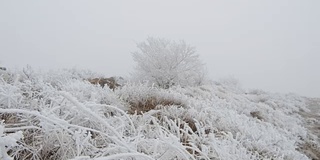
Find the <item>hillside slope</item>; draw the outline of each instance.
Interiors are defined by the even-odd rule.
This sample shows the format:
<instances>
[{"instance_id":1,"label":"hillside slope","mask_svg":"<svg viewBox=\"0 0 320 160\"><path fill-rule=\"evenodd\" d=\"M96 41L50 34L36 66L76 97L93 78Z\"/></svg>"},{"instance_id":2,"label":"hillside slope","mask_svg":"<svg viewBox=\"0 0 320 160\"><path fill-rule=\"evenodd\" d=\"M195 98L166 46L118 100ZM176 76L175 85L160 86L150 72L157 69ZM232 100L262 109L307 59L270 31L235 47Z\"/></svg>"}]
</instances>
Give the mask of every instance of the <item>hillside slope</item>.
<instances>
[{"instance_id":1,"label":"hillside slope","mask_svg":"<svg viewBox=\"0 0 320 160\"><path fill-rule=\"evenodd\" d=\"M270 93L258 90L245 91L234 83L225 81L198 87L173 87L169 89L162 89L142 84L127 83L114 91L91 84L86 80L100 76L91 72L74 70L62 70L43 73L35 72L30 69L22 71L4 71L0 73L0 117L2 121L0 125L0 159L33 159L38 160L75 159L80 160L94 159L98 160L115 159L155 159L159 160L182 159L242 160L257 159L287 159L291 160L320 159L319 122L318 104L315 99L306 98L291 94L286 95Z\"/></svg>"}]
</instances>

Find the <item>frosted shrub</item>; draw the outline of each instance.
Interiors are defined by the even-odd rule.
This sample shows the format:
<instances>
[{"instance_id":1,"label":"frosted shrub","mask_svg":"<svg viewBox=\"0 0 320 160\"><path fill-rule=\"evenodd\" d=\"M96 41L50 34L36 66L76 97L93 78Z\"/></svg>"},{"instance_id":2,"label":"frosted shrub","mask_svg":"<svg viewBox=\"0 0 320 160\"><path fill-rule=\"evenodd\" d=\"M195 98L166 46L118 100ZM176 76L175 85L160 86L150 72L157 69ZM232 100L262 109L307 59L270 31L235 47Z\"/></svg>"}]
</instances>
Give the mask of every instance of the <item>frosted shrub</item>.
<instances>
[{"instance_id":1,"label":"frosted shrub","mask_svg":"<svg viewBox=\"0 0 320 160\"><path fill-rule=\"evenodd\" d=\"M150 37L144 42L138 43L137 46L139 50L132 53L134 61L137 63L135 77L136 79L144 81L149 81L152 85L153 83L162 88L168 88L175 85L188 86L195 86L202 85L206 80L205 76L204 67L197 54L195 52L195 48L190 46L183 41L177 42L159 38L154 38Z\"/></svg>"}]
</instances>

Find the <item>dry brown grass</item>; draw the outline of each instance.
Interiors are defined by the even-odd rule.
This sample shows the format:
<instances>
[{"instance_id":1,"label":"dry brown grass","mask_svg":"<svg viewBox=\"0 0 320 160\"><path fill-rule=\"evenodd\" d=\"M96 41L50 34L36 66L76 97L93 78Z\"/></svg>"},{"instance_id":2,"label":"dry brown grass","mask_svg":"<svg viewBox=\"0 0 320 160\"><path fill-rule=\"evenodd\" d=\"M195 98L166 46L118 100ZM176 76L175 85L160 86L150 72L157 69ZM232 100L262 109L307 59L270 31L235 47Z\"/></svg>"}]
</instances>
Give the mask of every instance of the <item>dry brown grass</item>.
<instances>
[{"instance_id":1,"label":"dry brown grass","mask_svg":"<svg viewBox=\"0 0 320 160\"><path fill-rule=\"evenodd\" d=\"M164 115L160 112L161 113L154 114L154 115L159 121L161 125L168 127L168 130L172 130L176 131L175 128L177 127L179 128L179 132L180 142L184 147L185 145L185 150L192 155L196 155L198 156L201 154L197 151L200 151L200 145L199 147L195 142L194 144L192 136L194 134L200 134L196 131L198 131L198 128L196 126L196 121L189 117L179 117L181 116L175 117L170 117L172 116L167 117L169 115ZM163 125L168 122L164 121L164 117L166 117L169 119L177 123L174 124L177 126L171 126L173 127L172 129L170 125ZM206 130L205 134L209 134L210 130ZM199 150L192 149L192 148L196 148L199 149Z\"/></svg>"},{"instance_id":2,"label":"dry brown grass","mask_svg":"<svg viewBox=\"0 0 320 160\"><path fill-rule=\"evenodd\" d=\"M42 154L43 149L47 146L43 144L43 134L41 130L34 128L35 129L29 128L31 129L23 129L23 139L18 141L19 147L18 147L13 150L8 150L8 154L14 157L14 159L48 159L46 155ZM32 116L28 117L15 113L0 113L0 119L5 122L5 127L7 128L14 129L12 130L5 131L6 134L16 132L15 128L17 128L27 126L33 126L38 127L40 122L37 118ZM51 147L50 150L52 149Z\"/></svg>"},{"instance_id":3,"label":"dry brown grass","mask_svg":"<svg viewBox=\"0 0 320 160\"><path fill-rule=\"evenodd\" d=\"M320 160L320 148L318 148L316 143L312 142L305 142L304 144L300 145L298 149L297 150L303 153L312 160Z\"/></svg>"},{"instance_id":4,"label":"dry brown grass","mask_svg":"<svg viewBox=\"0 0 320 160\"><path fill-rule=\"evenodd\" d=\"M0 119L4 121L5 124L14 124L19 122L20 120L20 119L16 113L0 113Z\"/></svg>"},{"instance_id":5,"label":"dry brown grass","mask_svg":"<svg viewBox=\"0 0 320 160\"><path fill-rule=\"evenodd\" d=\"M106 84L110 89L114 90L118 87L119 87L121 86L117 83L115 78L113 77L109 77L111 78L98 78L88 79L88 81L92 84L99 84L103 89L105 86Z\"/></svg>"},{"instance_id":6,"label":"dry brown grass","mask_svg":"<svg viewBox=\"0 0 320 160\"><path fill-rule=\"evenodd\" d=\"M253 111L249 113L251 114L250 115L254 118L258 118L256 119L263 120L264 118L262 116L260 111Z\"/></svg>"},{"instance_id":7,"label":"dry brown grass","mask_svg":"<svg viewBox=\"0 0 320 160\"><path fill-rule=\"evenodd\" d=\"M174 105L178 106L182 106L182 103L180 102L168 99L161 98L161 99L154 97L147 97L149 98L139 100L137 101L133 101L129 102L130 106L130 110L128 112L129 114L133 114L138 113L136 114L140 115L151 110L159 109L156 107L160 106L164 106L163 107Z\"/></svg>"}]
</instances>

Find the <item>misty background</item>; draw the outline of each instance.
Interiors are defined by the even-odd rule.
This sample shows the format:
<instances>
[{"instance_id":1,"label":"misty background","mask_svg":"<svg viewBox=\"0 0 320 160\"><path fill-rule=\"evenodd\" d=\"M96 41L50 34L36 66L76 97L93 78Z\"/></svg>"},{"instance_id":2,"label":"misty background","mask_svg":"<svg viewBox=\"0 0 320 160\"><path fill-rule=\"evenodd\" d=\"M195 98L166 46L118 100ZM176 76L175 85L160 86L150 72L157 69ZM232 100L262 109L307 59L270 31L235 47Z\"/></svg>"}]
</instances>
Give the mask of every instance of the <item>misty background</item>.
<instances>
[{"instance_id":1,"label":"misty background","mask_svg":"<svg viewBox=\"0 0 320 160\"><path fill-rule=\"evenodd\" d=\"M113 1L93 1L75 0L65 1L61 0L51 1L43 1L39 0L21 1L0 1L0 65L9 68L19 68L24 67L28 64L34 68L43 70L76 67L91 70L111 76L128 76L134 65L131 52L137 50L136 43L143 41L149 36L165 38L175 40L183 40L197 48L197 52L205 64L209 75L213 80L231 76L239 80L244 88L258 88L268 91L285 93L292 92L302 95L314 97L320 97L320 19L320 1L314 0L303 1L299 0L239 1L234 0L226 1L185 1L179 0L171 1L167 0L157 1L147 0L125 1L121 0Z\"/></svg>"}]
</instances>

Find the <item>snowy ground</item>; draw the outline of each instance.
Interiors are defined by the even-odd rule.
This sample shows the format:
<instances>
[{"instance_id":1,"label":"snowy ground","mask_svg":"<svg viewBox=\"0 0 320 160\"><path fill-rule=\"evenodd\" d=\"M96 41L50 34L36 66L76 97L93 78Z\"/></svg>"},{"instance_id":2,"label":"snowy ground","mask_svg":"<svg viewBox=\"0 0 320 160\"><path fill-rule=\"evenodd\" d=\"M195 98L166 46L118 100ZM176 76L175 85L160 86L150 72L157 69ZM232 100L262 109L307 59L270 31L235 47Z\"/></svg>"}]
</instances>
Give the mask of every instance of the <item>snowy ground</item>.
<instances>
[{"instance_id":1,"label":"snowy ground","mask_svg":"<svg viewBox=\"0 0 320 160\"><path fill-rule=\"evenodd\" d=\"M314 135L315 135L315 138L314 138L317 142L317 144L320 144L320 99L313 99L309 98L307 101L307 108L310 110L305 112L301 111L300 114L305 120L305 126L308 130L308 131ZM305 145L303 149L304 149L304 153L308 155L310 157L314 159L320 159L320 151L316 144L311 144Z\"/></svg>"},{"instance_id":2,"label":"snowy ground","mask_svg":"<svg viewBox=\"0 0 320 160\"><path fill-rule=\"evenodd\" d=\"M38 73L29 68L22 71L7 71L0 73L0 117L2 121L0 125L0 159L27 159L42 160L71 159L84 160L93 159L97 160L118 159L130 160L134 159L181 160L190 159L209 160L248 160L252 159L293 160L319 159L320 155L319 128L319 100L307 98L291 94L278 94L270 93L259 90L245 90L241 88L233 81L223 81L197 87L173 87L169 89L163 89L141 84L127 83L114 91L108 88L90 84L87 79L101 76L92 72L75 70L62 70L45 73Z\"/></svg>"},{"instance_id":3,"label":"snowy ground","mask_svg":"<svg viewBox=\"0 0 320 160\"><path fill-rule=\"evenodd\" d=\"M310 109L310 112L305 115L303 113L304 118L306 118L312 122L308 124L311 125L307 127L314 133L314 134L318 136L319 139L317 140L320 140L320 99L311 99L309 103L308 101L308 109ZM320 160L320 157L319 158Z\"/></svg>"}]
</instances>

